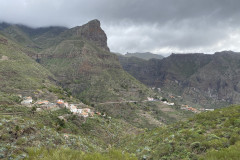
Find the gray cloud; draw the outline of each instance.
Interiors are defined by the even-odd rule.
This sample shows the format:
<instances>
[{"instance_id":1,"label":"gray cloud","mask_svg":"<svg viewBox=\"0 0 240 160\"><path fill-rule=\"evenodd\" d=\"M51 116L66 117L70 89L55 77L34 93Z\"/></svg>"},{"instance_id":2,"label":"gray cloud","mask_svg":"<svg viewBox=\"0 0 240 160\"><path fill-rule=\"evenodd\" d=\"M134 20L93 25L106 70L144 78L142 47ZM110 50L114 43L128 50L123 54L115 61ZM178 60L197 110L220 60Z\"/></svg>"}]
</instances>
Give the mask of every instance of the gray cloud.
<instances>
[{"instance_id":1,"label":"gray cloud","mask_svg":"<svg viewBox=\"0 0 240 160\"><path fill-rule=\"evenodd\" d=\"M221 50L233 50L240 51L240 32L239 27L240 12L239 8L240 4L240 0L119 0L89 0L87 1L79 0L0 0L0 20L12 23L20 23L35 27L54 25L61 25L71 27L83 24L92 19L101 19L102 25L108 36L108 42L112 51L121 52L121 53L141 51L151 51L157 53L168 54L172 52L205 52L210 53Z\"/></svg>"}]
</instances>

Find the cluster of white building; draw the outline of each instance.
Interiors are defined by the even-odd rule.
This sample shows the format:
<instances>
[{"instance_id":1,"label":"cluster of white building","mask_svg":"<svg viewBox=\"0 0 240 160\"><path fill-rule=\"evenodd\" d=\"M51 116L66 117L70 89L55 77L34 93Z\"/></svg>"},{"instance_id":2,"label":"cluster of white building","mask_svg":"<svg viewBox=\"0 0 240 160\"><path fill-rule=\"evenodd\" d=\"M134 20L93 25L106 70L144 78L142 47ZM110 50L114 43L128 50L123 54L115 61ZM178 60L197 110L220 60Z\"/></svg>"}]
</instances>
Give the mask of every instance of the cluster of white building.
<instances>
[{"instance_id":1,"label":"cluster of white building","mask_svg":"<svg viewBox=\"0 0 240 160\"><path fill-rule=\"evenodd\" d=\"M59 99L56 103L52 103L46 100L39 100L34 103L34 105L40 106L37 109L37 111L46 110L54 110L62 108L66 108L70 110L73 114L77 114L78 115L86 118L87 117L92 116L94 115L94 111L93 113L90 108L85 108L79 109L76 105L72 104L67 104L69 103L62 101L64 100ZM25 97L21 103L23 105L30 106L30 108L33 104L33 100L32 97Z\"/></svg>"}]
</instances>

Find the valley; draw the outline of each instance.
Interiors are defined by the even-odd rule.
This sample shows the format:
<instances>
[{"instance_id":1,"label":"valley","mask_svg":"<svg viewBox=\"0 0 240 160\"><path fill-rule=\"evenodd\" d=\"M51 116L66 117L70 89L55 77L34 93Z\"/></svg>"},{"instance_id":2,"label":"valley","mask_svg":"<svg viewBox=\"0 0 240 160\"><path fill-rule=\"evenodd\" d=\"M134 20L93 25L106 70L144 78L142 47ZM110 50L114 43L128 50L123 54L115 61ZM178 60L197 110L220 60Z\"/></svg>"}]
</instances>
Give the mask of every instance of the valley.
<instances>
[{"instance_id":1,"label":"valley","mask_svg":"<svg viewBox=\"0 0 240 160\"><path fill-rule=\"evenodd\" d=\"M173 54L168 57L156 56L150 53L132 53L124 56L111 53L107 43L107 35L101 27L100 21L95 19L83 25L71 28L61 27L53 27L33 28L22 25L0 23L0 155L0 159L20 159L33 160L37 159L102 160L108 159L131 160L142 159L146 160L159 159L212 159L217 159L219 153L224 154L230 150L234 151L227 155L235 157L240 142L239 119L239 105L227 106L239 103L238 77L240 54L233 52L218 52L213 55L199 54Z\"/></svg>"}]
</instances>

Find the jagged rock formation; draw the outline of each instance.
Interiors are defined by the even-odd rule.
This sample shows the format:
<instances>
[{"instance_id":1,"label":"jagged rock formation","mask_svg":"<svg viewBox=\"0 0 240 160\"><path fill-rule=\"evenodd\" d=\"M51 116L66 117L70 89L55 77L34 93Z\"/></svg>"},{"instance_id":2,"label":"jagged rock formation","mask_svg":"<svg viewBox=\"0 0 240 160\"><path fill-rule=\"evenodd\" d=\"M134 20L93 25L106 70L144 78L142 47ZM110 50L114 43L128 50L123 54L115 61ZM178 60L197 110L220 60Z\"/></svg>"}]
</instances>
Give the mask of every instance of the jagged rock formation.
<instances>
[{"instance_id":1,"label":"jagged rock formation","mask_svg":"<svg viewBox=\"0 0 240 160\"><path fill-rule=\"evenodd\" d=\"M77 35L79 35L84 38L90 41L91 41L98 46L105 49L106 51L110 51L107 45L107 37L105 33L100 26L100 21L96 19L95 19L80 27L77 27Z\"/></svg>"}]
</instances>

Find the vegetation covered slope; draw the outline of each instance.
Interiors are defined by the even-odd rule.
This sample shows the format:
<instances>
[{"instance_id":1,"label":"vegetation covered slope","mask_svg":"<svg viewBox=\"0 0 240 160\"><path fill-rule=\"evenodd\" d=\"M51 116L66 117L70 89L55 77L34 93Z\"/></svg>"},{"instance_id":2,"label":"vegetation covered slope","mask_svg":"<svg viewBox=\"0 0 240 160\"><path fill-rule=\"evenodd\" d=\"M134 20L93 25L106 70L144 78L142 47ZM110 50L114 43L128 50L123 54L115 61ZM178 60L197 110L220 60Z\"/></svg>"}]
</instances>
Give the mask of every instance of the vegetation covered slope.
<instances>
[{"instance_id":1,"label":"vegetation covered slope","mask_svg":"<svg viewBox=\"0 0 240 160\"><path fill-rule=\"evenodd\" d=\"M109 52L106 42L106 37L104 31L100 27L100 21L94 20L85 25L71 29L65 32L73 33L72 36L67 38L60 43L47 49L42 51L39 55L41 58L40 63L51 71L58 79L60 84L65 88L69 88L75 96L83 100L90 102L122 101L123 100L133 100L146 99L147 95L150 95L150 91L143 85L134 78L124 71L118 61L117 56Z\"/></svg>"},{"instance_id":2,"label":"vegetation covered slope","mask_svg":"<svg viewBox=\"0 0 240 160\"><path fill-rule=\"evenodd\" d=\"M34 112L31 108L23 106L17 105L12 106L8 105L0 105L0 159L22 159L27 157L27 155L34 156L37 160L38 153L31 153L41 148L42 153L48 152L44 149L52 149L50 151L54 152L54 149L58 149L63 151L71 150L73 154L83 155L83 153L87 153L104 152L111 150L111 146L120 143L125 136L130 134L131 135L142 130L134 127L121 120L96 115L93 117L85 119L85 118L74 115L68 110L64 109L53 111L48 111ZM67 115L65 121L58 118L58 116ZM49 156L54 156L52 152ZM69 157L74 155L65 155Z\"/></svg>"},{"instance_id":3,"label":"vegetation covered slope","mask_svg":"<svg viewBox=\"0 0 240 160\"><path fill-rule=\"evenodd\" d=\"M53 73L56 77L57 82L63 87L68 89L76 96L86 102L103 102L110 101L135 100L146 99L147 96L151 96L151 91L122 69L121 65L119 64L117 56L109 52L109 49L107 45L107 36L101 28L99 20L93 20L82 26L80 26L69 29L62 27L57 27L37 28L33 29L22 25L12 25L4 23L0 24L0 31L6 36L18 43L34 51L30 52L26 52L26 54L39 62Z\"/></svg>"},{"instance_id":4,"label":"vegetation covered slope","mask_svg":"<svg viewBox=\"0 0 240 160\"><path fill-rule=\"evenodd\" d=\"M239 75L238 77L240 71L239 67L240 53L229 52L220 52L213 55L199 54L174 54L162 60L158 60L154 59L147 61L141 60L134 58L127 58L121 57L119 58L123 68L136 78L146 85L153 87L161 88L165 92L176 94L181 96L192 105L197 104L202 107L208 108L209 107L219 107L224 106L228 104L235 104L239 103L239 98L240 94L239 89Z\"/></svg>"},{"instance_id":5,"label":"vegetation covered slope","mask_svg":"<svg viewBox=\"0 0 240 160\"><path fill-rule=\"evenodd\" d=\"M226 108L217 110L213 112L208 112L199 114L185 122L181 122L165 127L158 128L135 137L127 139L123 146L124 149L129 152L136 153L139 158L152 159L214 159L224 159L224 158L236 160L239 158L239 151L236 149L240 142L240 106L231 106Z\"/></svg>"},{"instance_id":6,"label":"vegetation covered slope","mask_svg":"<svg viewBox=\"0 0 240 160\"><path fill-rule=\"evenodd\" d=\"M61 38L57 38L59 35L60 34L64 32L64 31L68 29L64 27L56 27L58 26L52 27L33 28L26 26L22 25L18 25L5 23L0 23L0 32L7 37L13 41L20 44L25 47L32 49L36 51L40 51L40 50L48 47L55 44L59 43L60 40L61 42Z\"/></svg>"},{"instance_id":7,"label":"vegetation covered slope","mask_svg":"<svg viewBox=\"0 0 240 160\"><path fill-rule=\"evenodd\" d=\"M5 94L21 94L29 96L39 89L45 88L54 87L54 77L49 71L29 57L24 53L29 52L29 50L13 42L4 36L0 35L0 81L1 79L0 88L1 102L3 103L8 102L8 96Z\"/></svg>"}]
</instances>

